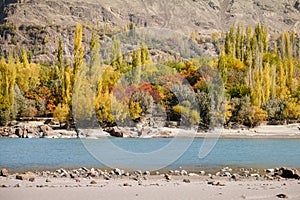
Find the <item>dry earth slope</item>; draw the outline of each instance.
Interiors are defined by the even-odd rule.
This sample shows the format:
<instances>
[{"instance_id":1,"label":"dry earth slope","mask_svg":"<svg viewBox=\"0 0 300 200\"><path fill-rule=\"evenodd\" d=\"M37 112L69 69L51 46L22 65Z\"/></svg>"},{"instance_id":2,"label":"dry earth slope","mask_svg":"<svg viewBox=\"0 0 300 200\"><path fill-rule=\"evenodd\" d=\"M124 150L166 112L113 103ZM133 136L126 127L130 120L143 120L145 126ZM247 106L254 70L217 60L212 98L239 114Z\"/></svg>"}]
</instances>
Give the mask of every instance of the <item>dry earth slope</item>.
<instances>
[{"instance_id":1,"label":"dry earth slope","mask_svg":"<svg viewBox=\"0 0 300 200\"><path fill-rule=\"evenodd\" d=\"M156 27L162 27L167 28L188 34L195 31L205 35L218 31L225 31L229 29L230 25L240 23L246 25L254 25L258 23L262 23L268 25L271 31L294 30L300 31L300 0L47 0L43 1L39 0L0 0L0 23L13 24L14 30L0 29L0 51L7 51L17 45L24 45L33 51L37 55L36 59L52 59L57 47L58 36L62 35L66 46L66 54L71 56L72 46L73 30L69 28L77 22L81 22L87 26L102 29L106 27L110 29L120 30L133 21L137 26ZM88 40L88 33L85 37L86 42Z\"/></svg>"}]
</instances>

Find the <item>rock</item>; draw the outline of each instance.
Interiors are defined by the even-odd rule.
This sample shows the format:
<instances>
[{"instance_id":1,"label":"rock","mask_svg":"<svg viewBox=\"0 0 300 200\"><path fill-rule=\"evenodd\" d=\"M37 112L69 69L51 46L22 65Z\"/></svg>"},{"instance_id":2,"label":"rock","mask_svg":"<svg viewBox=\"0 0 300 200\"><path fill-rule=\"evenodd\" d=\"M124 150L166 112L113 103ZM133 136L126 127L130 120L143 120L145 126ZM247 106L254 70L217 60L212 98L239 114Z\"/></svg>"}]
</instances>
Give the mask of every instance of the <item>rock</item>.
<instances>
[{"instance_id":1,"label":"rock","mask_svg":"<svg viewBox=\"0 0 300 200\"><path fill-rule=\"evenodd\" d=\"M188 172L184 170L183 169L180 173L181 176L185 176L188 175Z\"/></svg>"},{"instance_id":2,"label":"rock","mask_svg":"<svg viewBox=\"0 0 300 200\"><path fill-rule=\"evenodd\" d=\"M236 181L241 177L237 174L235 173L233 174L232 174L230 178L235 181Z\"/></svg>"},{"instance_id":3,"label":"rock","mask_svg":"<svg viewBox=\"0 0 300 200\"><path fill-rule=\"evenodd\" d=\"M18 138L20 137L14 134L11 134L10 136L9 134L9 138Z\"/></svg>"},{"instance_id":4,"label":"rock","mask_svg":"<svg viewBox=\"0 0 300 200\"><path fill-rule=\"evenodd\" d=\"M128 186L126 187L131 186L129 187L133 186L128 183L124 183L123 186Z\"/></svg>"},{"instance_id":5,"label":"rock","mask_svg":"<svg viewBox=\"0 0 300 200\"><path fill-rule=\"evenodd\" d=\"M83 167L81 168L80 169L87 172L90 171L85 167Z\"/></svg>"},{"instance_id":6,"label":"rock","mask_svg":"<svg viewBox=\"0 0 300 200\"><path fill-rule=\"evenodd\" d=\"M51 180L50 179L46 179L45 182L51 182Z\"/></svg>"},{"instance_id":7,"label":"rock","mask_svg":"<svg viewBox=\"0 0 300 200\"><path fill-rule=\"evenodd\" d=\"M138 176L142 176L142 171L138 170L137 170L133 173Z\"/></svg>"},{"instance_id":8,"label":"rock","mask_svg":"<svg viewBox=\"0 0 300 200\"><path fill-rule=\"evenodd\" d=\"M144 175L149 176L150 176L150 172L149 171L145 171L144 174Z\"/></svg>"},{"instance_id":9,"label":"rock","mask_svg":"<svg viewBox=\"0 0 300 200\"><path fill-rule=\"evenodd\" d=\"M34 181L35 179L35 174L31 172L27 172L23 174L18 174L16 175L16 179L21 180L27 180Z\"/></svg>"},{"instance_id":10,"label":"rock","mask_svg":"<svg viewBox=\"0 0 300 200\"><path fill-rule=\"evenodd\" d=\"M3 184L1 186L0 184L0 188L7 188L8 186Z\"/></svg>"},{"instance_id":11,"label":"rock","mask_svg":"<svg viewBox=\"0 0 300 200\"><path fill-rule=\"evenodd\" d=\"M110 176L106 174L104 174L103 177L105 180L110 180Z\"/></svg>"},{"instance_id":12,"label":"rock","mask_svg":"<svg viewBox=\"0 0 300 200\"><path fill-rule=\"evenodd\" d=\"M180 171L179 170L175 170L173 174L177 176L181 175Z\"/></svg>"},{"instance_id":13,"label":"rock","mask_svg":"<svg viewBox=\"0 0 300 200\"><path fill-rule=\"evenodd\" d=\"M265 179L269 180L273 180L275 179L271 176L267 175L265 175Z\"/></svg>"},{"instance_id":14,"label":"rock","mask_svg":"<svg viewBox=\"0 0 300 200\"><path fill-rule=\"evenodd\" d=\"M208 184L210 184L214 186L225 186L225 184L223 183L217 182L219 181L209 181Z\"/></svg>"},{"instance_id":15,"label":"rock","mask_svg":"<svg viewBox=\"0 0 300 200\"><path fill-rule=\"evenodd\" d=\"M17 137L22 137L23 135L23 130L20 128L16 128L15 131L15 135L19 136Z\"/></svg>"},{"instance_id":16,"label":"rock","mask_svg":"<svg viewBox=\"0 0 300 200\"><path fill-rule=\"evenodd\" d=\"M74 179L75 177L76 179L76 174L72 173L70 173L70 178Z\"/></svg>"},{"instance_id":17,"label":"rock","mask_svg":"<svg viewBox=\"0 0 300 200\"><path fill-rule=\"evenodd\" d=\"M203 175L201 176L205 175L205 171L200 171L200 175Z\"/></svg>"},{"instance_id":18,"label":"rock","mask_svg":"<svg viewBox=\"0 0 300 200\"><path fill-rule=\"evenodd\" d=\"M224 176L231 177L232 176L230 172L226 172L225 171Z\"/></svg>"},{"instance_id":19,"label":"rock","mask_svg":"<svg viewBox=\"0 0 300 200\"><path fill-rule=\"evenodd\" d=\"M8 170L4 168L0 170L0 176L2 176L7 177L9 174Z\"/></svg>"},{"instance_id":20,"label":"rock","mask_svg":"<svg viewBox=\"0 0 300 200\"><path fill-rule=\"evenodd\" d=\"M165 177L167 181L170 181L172 178L172 176L168 174L165 174L164 178Z\"/></svg>"},{"instance_id":21,"label":"rock","mask_svg":"<svg viewBox=\"0 0 300 200\"><path fill-rule=\"evenodd\" d=\"M89 183L92 184L96 184L98 183L94 180L93 180Z\"/></svg>"},{"instance_id":22,"label":"rock","mask_svg":"<svg viewBox=\"0 0 300 200\"><path fill-rule=\"evenodd\" d=\"M294 5L294 8L298 10L299 12L300 10L300 0L297 0ZM299 126L298 129L300 130Z\"/></svg>"},{"instance_id":23,"label":"rock","mask_svg":"<svg viewBox=\"0 0 300 200\"><path fill-rule=\"evenodd\" d=\"M250 174L251 177L255 177L259 178L261 176L259 174L255 173L254 174Z\"/></svg>"},{"instance_id":24,"label":"rock","mask_svg":"<svg viewBox=\"0 0 300 200\"><path fill-rule=\"evenodd\" d=\"M123 137L123 131L119 129L116 127L111 127L104 130L104 131L108 132L111 136L116 137Z\"/></svg>"},{"instance_id":25,"label":"rock","mask_svg":"<svg viewBox=\"0 0 300 200\"><path fill-rule=\"evenodd\" d=\"M17 184L13 186L17 188L21 187L21 184L17 183L19 184Z\"/></svg>"},{"instance_id":26,"label":"rock","mask_svg":"<svg viewBox=\"0 0 300 200\"><path fill-rule=\"evenodd\" d=\"M278 172L277 171L275 175L278 175L284 178L291 178L300 179L300 174L298 170L289 168L280 168Z\"/></svg>"},{"instance_id":27,"label":"rock","mask_svg":"<svg viewBox=\"0 0 300 200\"><path fill-rule=\"evenodd\" d=\"M44 124L44 125L39 126L40 132L42 133L42 137L49 136L49 135L53 135L53 129L49 126Z\"/></svg>"},{"instance_id":28,"label":"rock","mask_svg":"<svg viewBox=\"0 0 300 200\"><path fill-rule=\"evenodd\" d=\"M189 173L188 176L194 177L192 176L196 177L194 176L200 176L198 174L194 173Z\"/></svg>"},{"instance_id":29,"label":"rock","mask_svg":"<svg viewBox=\"0 0 300 200\"><path fill-rule=\"evenodd\" d=\"M160 172L158 171L157 170L155 174L157 175L160 175Z\"/></svg>"},{"instance_id":30,"label":"rock","mask_svg":"<svg viewBox=\"0 0 300 200\"><path fill-rule=\"evenodd\" d=\"M142 179L138 180L138 185L142 185L142 180L140 180Z\"/></svg>"},{"instance_id":31,"label":"rock","mask_svg":"<svg viewBox=\"0 0 300 200\"><path fill-rule=\"evenodd\" d=\"M35 177L30 177L28 180L28 181L33 182L35 181Z\"/></svg>"},{"instance_id":32,"label":"rock","mask_svg":"<svg viewBox=\"0 0 300 200\"><path fill-rule=\"evenodd\" d=\"M117 175L122 175L123 174L121 170L117 168L116 168L112 171Z\"/></svg>"},{"instance_id":33,"label":"rock","mask_svg":"<svg viewBox=\"0 0 300 200\"><path fill-rule=\"evenodd\" d=\"M183 179L183 182L186 183L190 183L190 180L188 179Z\"/></svg>"},{"instance_id":34,"label":"rock","mask_svg":"<svg viewBox=\"0 0 300 200\"><path fill-rule=\"evenodd\" d=\"M90 171L92 172L87 173L88 178L89 177L93 177L93 178L98 176L98 172L93 171L95 172Z\"/></svg>"},{"instance_id":35,"label":"rock","mask_svg":"<svg viewBox=\"0 0 300 200\"><path fill-rule=\"evenodd\" d=\"M271 168L270 169L266 169L266 172L269 173L274 173L275 171L275 169Z\"/></svg>"},{"instance_id":36,"label":"rock","mask_svg":"<svg viewBox=\"0 0 300 200\"><path fill-rule=\"evenodd\" d=\"M287 198L289 197L285 194L280 194L276 195L278 198Z\"/></svg>"}]
</instances>

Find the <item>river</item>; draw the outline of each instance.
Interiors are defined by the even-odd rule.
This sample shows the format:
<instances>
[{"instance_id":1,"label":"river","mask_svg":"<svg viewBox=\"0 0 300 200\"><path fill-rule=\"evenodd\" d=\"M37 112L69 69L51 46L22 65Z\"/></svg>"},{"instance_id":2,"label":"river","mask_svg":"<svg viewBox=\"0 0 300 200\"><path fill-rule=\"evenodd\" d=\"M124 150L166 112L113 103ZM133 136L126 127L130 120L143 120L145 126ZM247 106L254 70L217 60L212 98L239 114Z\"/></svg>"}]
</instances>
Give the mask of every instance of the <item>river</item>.
<instances>
[{"instance_id":1,"label":"river","mask_svg":"<svg viewBox=\"0 0 300 200\"><path fill-rule=\"evenodd\" d=\"M198 156L200 148L203 144L205 139L194 139L191 141L186 141L189 139L176 139L175 143L173 138L137 139L124 138L96 139L20 139L0 138L0 168L4 167L15 170L30 169L48 169L64 167L66 168L87 167L97 167L102 168L111 167L115 167L131 169L152 169L171 168L175 169L180 167L191 168L202 168L224 166L259 167L279 167L283 166L300 167L300 139L219 139L208 154L201 158Z\"/></svg>"}]
</instances>

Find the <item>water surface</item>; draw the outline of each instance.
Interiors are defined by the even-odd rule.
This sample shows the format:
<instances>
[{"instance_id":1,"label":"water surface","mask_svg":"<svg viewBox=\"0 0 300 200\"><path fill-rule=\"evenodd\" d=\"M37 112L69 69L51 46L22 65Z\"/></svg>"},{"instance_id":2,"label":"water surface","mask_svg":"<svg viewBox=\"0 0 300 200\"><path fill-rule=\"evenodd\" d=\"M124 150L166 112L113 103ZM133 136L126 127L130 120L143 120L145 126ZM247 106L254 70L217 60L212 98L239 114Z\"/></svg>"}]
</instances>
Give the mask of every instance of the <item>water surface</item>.
<instances>
[{"instance_id":1,"label":"water surface","mask_svg":"<svg viewBox=\"0 0 300 200\"><path fill-rule=\"evenodd\" d=\"M111 149L106 147L103 143L104 139L93 140L69 139L16 139L2 138L0 141L0 167L5 167L16 170L21 169L30 169L34 168L43 169L64 167L71 168L86 166L91 166L103 168L107 167L105 164L95 158L90 152L97 152L104 154L115 155L110 157L117 168L147 168L141 160L137 160L134 156L130 158L122 155L114 154ZM267 167L278 167L283 166L300 167L300 139L219 139L210 153L201 160L198 156L199 150L205 139L194 139L192 143L179 159L167 166L168 168L189 167L213 167L220 166ZM172 139L156 138L158 139L139 139L111 138L110 141L113 145L126 152L141 153L145 154L150 153L159 149L164 149L165 146L171 143ZM155 167L160 168L162 161L167 158L160 156L151 160L151 167ZM186 139L178 139L178 148ZM172 156L172 148L167 155Z\"/></svg>"}]
</instances>

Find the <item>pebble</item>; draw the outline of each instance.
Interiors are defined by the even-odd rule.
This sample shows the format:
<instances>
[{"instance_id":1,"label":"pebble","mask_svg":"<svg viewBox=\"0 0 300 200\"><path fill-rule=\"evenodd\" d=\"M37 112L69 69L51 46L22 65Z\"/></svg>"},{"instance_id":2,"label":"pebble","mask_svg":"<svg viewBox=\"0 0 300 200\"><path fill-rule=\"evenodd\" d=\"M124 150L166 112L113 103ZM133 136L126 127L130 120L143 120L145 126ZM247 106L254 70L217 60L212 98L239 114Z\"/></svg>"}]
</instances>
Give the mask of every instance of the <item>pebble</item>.
<instances>
[{"instance_id":1,"label":"pebble","mask_svg":"<svg viewBox=\"0 0 300 200\"><path fill-rule=\"evenodd\" d=\"M138 170L134 172L135 175L140 176L142 175L142 172L139 170Z\"/></svg>"},{"instance_id":2,"label":"pebble","mask_svg":"<svg viewBox=\"0 0 300 200\"><path fill-rule=\"evenodd\" d=\"M231 177L231 173L229 172L225 172L225 176L230 177Z\"/></svg>"},{"instance_id":3,"label":"pebble","mask_svg":"<svg viewBox=\"0 0 300 200\"><path fill-rule=\"evenodd\" d=\"M108 175L104 174L103 177L105 180L110 180L110 177Z\"/></svg>"},{"instance_id":4,"label":"pebble","mask_svg":"<svg viewBox=\"0 0 300 200\"><path fill-rule=\"evenodd\" d=\"M219 181L209 181L208 184L210 184L214 186L225 186L225 184L223 183L217 182Z\"/></svg>"},{"instance_id":5,"label":"pebble","mask_svg":"<svg viewBox=\"0 0 300 200\"><path fill-rule=\"evenodd\" d=\"M168 180L171 180L171 175L167 174L165 174L164 178L165 176L166 180L170 181Z\"/></svg>"},{"instance_id":6,"label":"pebble","mask_svg":"<svg viewBox=\"0 0 300 200\"><path fill-rule=\"evenodd\" d=\"M92 184L96 184L98 183L94 180L93 180L89 183Z\"/></svg>"},{"instance_id":7,"label":"pebble","mask_svg":"<svg viewBox=\"0 0 300 200\"><path fill-rule=\"evenodd\" d=\"M177 176L181 175L180 171L179 170L175 170L173 174Z\"/></svg>"},{"instance_id":8,"label":"pebble","mask_svg":"<svg viewBox=\"0 0 300 200\"><path fill-rule=\"evenodd\" d=\"M128 183L124 183L123 186L128 186L130 187L133 186Z\"/></svg>"},{"instance_id":9,"label":"pebble","mask_svg":"<svg viewBox=\"0 0 300 200\"><path fill-rule=\"evenodd\" d=\"M260 177L260 175L256 173L254 174L249 175L252 177L258 177L256 178Z\"/></svg>"},{"instance_id":10,"label":"pebble","mask_svg":"<svg viewBox=\"0 0 300 200\"><path fill-rule=\"evenodd\" d=\"M3 184L1 186L0 184L0 188L7 188L8 186Z\"/></svg>"},{"instance_id":11,"label":"pebble","mask_svg":"<svg viewBox=\"0 0 300 200\"><path fill-rule=\"evenodd\" d=\"M289 197L285 194L280 194L276 195L278 198L287 198Z\"/></svg>"},{"instance_id":12,"label":"pebble","mask_svg":"<svg viewBox=\"0 0 300 200\"><path fill-rule=\"evenodd\" d=\"M274 173L275 171L275 169L266 169L266 172L269 173Z\"/></svg>"},{"instance_id":13,"label":"pebble","mask_svg":"<svg viewBox=\"0 0 300 200\"><path fill-rule=\"evenodd\" d=\"M149 176L150 176L150 172L149 171L145 171L144 174L144 175Z\"/></svg>"},{"instance_id":14,"label":"pebble","mask_svg":"<svg viewBox=\"0 0 300 200\"><path fill-rule=\"evenodd\" d=\"M190 180L188 179L183 179L183 182L186 183L190 183Z\"/></svg>"},{"instance_id":15,"label":"pebble","mask_svg":"<svg viewBox=\"0 0 300 200\"><path fill-rule=\"evenodd\" d=\"M189 173L188 176L200 176L198 174L194 173Z\"/></svg>"},{"instance_id":16,"label":"pebble","mask_svg":"<svg viewBox=\"0 0 300 200\"><path fill-rule=\"evenodd\" d=\"M2 176L7 177L9 173L7 169L4 168L0 170L0 176Z\"/></svg>"}]
</instances>

